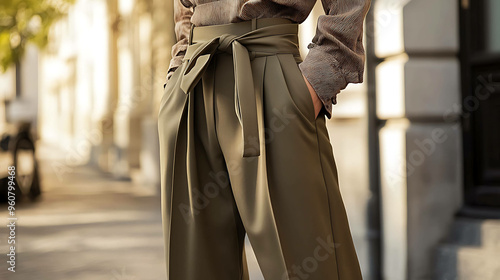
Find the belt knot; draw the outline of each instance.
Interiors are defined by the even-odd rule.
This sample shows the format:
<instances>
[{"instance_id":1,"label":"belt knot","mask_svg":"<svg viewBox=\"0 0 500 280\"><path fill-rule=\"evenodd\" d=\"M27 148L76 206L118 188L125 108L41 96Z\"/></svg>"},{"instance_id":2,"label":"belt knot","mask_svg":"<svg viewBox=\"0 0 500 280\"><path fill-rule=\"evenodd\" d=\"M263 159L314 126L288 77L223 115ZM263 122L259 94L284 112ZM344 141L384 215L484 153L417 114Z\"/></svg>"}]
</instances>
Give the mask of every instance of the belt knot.
<instances>
[{"instance_id":1,"label":"belt knot","mask_svg":"<svg viewBox=\"0 0 500 280\"><path fill-rule=\"evenodd\" d=\"M232 53L232 45L238 37L234 35L228 34L224 34L219 37L219 44L217 49L222 52L231 53Z\"/></svg>"},{"instance_id":2,"label":"belt knot","mask_svg":"<svg viewBox=\"0 0 500 280\"><path fill-rule=\"evenodd\" d=\"M260 155L260 146L256 97L257 92L254 84L251 61L255 56L256 51L267 54L281 52L299 52L293 36L291 40L289 35L296 36L298 27L296 24L280 24L261 28L242 34L236 35L222 32L212 37L207 36L207 39L189 46L185 56L185 59L181 76L180 87L186 94L192 91L202 77L214 55L219 52L231 53L233 58L234 75L235 85L235 105L236 114L242 127L243 139L243 157L252 157ZM204 28L210 32L210 28Z\"/></svg>"}]
</instances>

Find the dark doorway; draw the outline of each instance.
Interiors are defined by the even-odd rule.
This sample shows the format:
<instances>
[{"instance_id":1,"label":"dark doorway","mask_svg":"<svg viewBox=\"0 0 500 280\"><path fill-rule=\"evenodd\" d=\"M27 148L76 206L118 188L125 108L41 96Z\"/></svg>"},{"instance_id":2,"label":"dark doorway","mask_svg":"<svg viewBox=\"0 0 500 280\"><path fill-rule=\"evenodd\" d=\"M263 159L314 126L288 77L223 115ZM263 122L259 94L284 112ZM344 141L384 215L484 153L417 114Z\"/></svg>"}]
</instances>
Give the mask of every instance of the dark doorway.
<instances>
[{"instance_id":1,"label":"dark doorway","mask_svg":"<svg viewBox=\"0 0 500 280\"><path fill-rule=\"evenodd\" d=\"M500 206L500 0L460 0L461 6L460 16L461 46L460 56L461 62L463 115L464 151L465 201L466 207L485 210L490 209L496 209L497 214Z\"/></svg>"}]
</instances>

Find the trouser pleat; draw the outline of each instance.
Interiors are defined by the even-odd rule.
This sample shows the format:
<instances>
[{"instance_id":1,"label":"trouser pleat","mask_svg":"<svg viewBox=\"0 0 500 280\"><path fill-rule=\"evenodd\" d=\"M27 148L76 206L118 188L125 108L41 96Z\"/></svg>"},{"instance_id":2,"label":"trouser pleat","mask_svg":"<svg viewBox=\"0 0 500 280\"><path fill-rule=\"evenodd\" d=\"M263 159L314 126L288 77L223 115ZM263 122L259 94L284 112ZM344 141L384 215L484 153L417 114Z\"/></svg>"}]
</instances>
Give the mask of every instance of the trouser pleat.
<instances>
[{"instance_id":1,"label":"trouser pleat","mask_svg":"<svg viewBox=\"0 0 500 280\"><path fill-rule=\"evenodd\" d=\"M297 64L295 27L275 27L240 37L224 34L215 39L192 46L182 66L175 71L166 87L161 102L159 121L163 221L168 280L248 280L248 270L245 257L244 238L247 233L265 280L326 280L361 280L361 274L338 182L338 175L325 121L324 113L314 119L314 108L306 85Z\"/></svg>"}]
</instances>

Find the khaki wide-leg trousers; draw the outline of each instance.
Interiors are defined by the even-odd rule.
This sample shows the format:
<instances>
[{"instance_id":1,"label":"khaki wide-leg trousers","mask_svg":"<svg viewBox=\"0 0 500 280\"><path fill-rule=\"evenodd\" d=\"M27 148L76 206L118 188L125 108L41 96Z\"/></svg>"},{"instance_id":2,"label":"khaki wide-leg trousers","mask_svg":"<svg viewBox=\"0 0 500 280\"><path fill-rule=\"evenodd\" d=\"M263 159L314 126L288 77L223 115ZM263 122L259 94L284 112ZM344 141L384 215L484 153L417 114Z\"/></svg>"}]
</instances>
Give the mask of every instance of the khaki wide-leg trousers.
<instances>
[{"instance_id":1,"label":"khaki wide-leg trousers","mask_svg":"<svg viewBox=\"0 0 500 280\"><path fill-rule=\"evenodd\" d=\"M338 183L337 172L323 112L315 120L312 100L297 64L301 60L298 48L298 25L284 19L261 19L238 23L192 28L189 46L182 65L176 70L166 85L159 112L159 134L161 161L162 210L165 242L167 278L171 280L236 280L249 279L244 249L244 237L246 233L255 252L259 265L266 280L300 279L319 280L347 280L362 279L359 265Z\"/></svg>"}]
</instances>

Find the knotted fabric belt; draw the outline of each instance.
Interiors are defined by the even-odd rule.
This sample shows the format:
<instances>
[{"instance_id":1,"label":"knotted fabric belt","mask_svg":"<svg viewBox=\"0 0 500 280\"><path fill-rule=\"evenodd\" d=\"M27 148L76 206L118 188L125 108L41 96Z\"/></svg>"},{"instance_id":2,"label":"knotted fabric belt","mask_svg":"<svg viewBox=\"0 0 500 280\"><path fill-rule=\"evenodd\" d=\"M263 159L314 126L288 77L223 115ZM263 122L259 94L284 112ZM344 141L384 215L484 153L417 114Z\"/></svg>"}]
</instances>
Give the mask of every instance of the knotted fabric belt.
<instances>
[{"instance_id":1,"label":"knotted fabric belt","mask_svg":"<svg viewBox=\"0 0 500 280\"><path fill-rule=\"evenodd\" d=\"M298 24L282 18L267 18L228 24L197 27L191 27L190 42L184 58L185 67L180 80L180 87L187 95L191 92L202 77L215 54L222 53L232 53L234 69L235 89L235 110L243 130L243 157L260 156L260 145L250 147L251 143L260 143L259 138L255 87L252 75L251 60L257 57L284 53L293 54L297 61L301 61L298 45Z\"/></svg>"}]
</instances>

